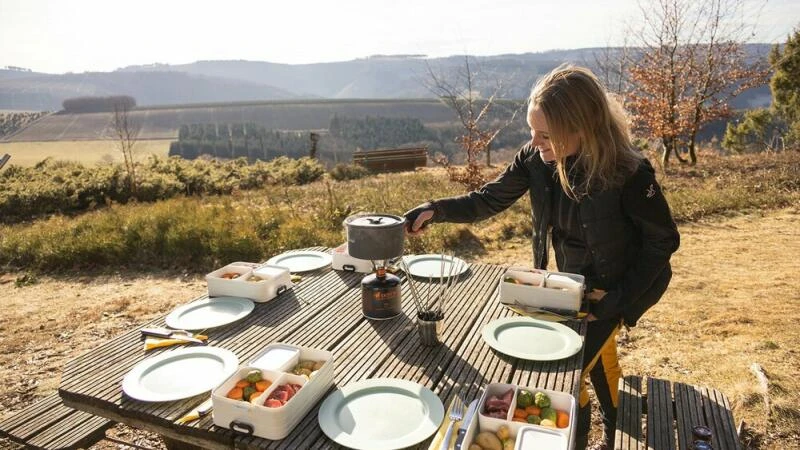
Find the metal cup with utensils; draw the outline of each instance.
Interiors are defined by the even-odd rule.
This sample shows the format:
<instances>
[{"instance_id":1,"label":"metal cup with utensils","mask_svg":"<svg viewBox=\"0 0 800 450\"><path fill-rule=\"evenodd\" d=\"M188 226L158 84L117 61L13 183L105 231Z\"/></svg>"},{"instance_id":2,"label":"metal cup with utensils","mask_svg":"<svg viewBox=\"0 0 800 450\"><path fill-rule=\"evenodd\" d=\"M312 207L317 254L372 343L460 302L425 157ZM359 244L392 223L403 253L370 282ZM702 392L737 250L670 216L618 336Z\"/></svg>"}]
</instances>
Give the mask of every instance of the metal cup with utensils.
<instances>
[{"instance_id":1,"label":"metal cup with utensils","mask_svg":"<svg viewBox=\"0 0 800 450\"><path fill-rule=\"evenodd\" d=\"M428 346L435 346L440 344L444 325L444 317L437 320L424 320L417 316L417 327L422 344Z\"/></svg>"}]
</instances>

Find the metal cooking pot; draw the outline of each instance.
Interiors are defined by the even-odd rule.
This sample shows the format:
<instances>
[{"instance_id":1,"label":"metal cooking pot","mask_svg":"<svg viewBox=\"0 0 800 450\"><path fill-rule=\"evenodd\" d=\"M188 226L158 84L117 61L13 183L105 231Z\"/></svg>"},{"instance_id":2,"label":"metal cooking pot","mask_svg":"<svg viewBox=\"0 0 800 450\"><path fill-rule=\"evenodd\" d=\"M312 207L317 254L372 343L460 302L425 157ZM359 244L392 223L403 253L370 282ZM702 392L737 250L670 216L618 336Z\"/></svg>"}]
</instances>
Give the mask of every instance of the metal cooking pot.
<instances>
[{"instance_id":1,"label":"metal cooking pot","mask_svg":"<svg viewBox=\"0 0 800 450\"><path fill-rule=\"evenodd\" d=\"M349 255L357 259L374 260L387 260L397 257L402 256L403 252L405 235L404 230L405 218L400 216L385 214L358 214L347 217L344 221L347 231L347 242Z\"/></svg>"}]
</instances>

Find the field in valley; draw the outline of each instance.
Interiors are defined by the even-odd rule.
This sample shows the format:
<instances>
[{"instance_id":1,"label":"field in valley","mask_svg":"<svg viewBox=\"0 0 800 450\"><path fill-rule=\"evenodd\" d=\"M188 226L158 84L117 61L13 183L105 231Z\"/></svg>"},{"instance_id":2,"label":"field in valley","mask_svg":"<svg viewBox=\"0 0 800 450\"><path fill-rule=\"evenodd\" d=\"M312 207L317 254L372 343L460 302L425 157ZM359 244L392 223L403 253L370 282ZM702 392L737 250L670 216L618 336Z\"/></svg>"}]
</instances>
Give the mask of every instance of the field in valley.
<instances>
[{"instance_id":1,"label":"field in valley","mask_svg":"<svg viewBox=\"0 0 800 450\"><path fill-rule=\"evenodd\" d=\"M0 143L0 154L11 154L11 159L8 163L26 167L32 166L47 158L79 162L86 165L93 165L99 163L121 163L123 159L122 154L115 146L115 141L107 140L89 140L85 141L22 142ZM137 142L135 150L137 157L144 159L149 154L166 157L168 153L170 140L143 140Z\"/></svg>"}]
</instances>

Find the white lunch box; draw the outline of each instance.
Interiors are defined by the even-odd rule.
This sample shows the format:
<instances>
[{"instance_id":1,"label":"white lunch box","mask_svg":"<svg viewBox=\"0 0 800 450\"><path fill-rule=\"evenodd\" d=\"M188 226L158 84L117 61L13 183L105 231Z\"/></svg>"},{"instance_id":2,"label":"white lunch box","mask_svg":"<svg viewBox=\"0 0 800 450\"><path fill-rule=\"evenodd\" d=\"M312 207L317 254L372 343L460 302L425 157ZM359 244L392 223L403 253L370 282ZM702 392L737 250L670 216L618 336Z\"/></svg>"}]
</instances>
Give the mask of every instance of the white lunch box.
<instances>
[{"instance_id":1,"label":"white lunch box","mask_svg":"<svg viewBox=\"0 0 800 450\"><path fill-rule=\"evenodd\" d=\"M511 436L515 438L515 450L527 449L570 450L576 432L577 408L577 402L574 396L567 393L545 389L523 387L511 384L494 383L488 385L478 403L478 409L466 432L462 447L467 449L481 431L497 432L503 424L509 428ZM517 397L521 388L534 394L538 392L545 392L550 399L552 408L566 412L569 416L569 425L565 428L554 428L513 421L514 412L517 402ZM486 402L493 396L500 396L509 390L513 389L513 395L508 413L504 419L489 417L486 413Z\"/></svg>"},{"instance_id":2,"label":"white lunch box","mask_svg":"<svg viewBox=\"0 0 800 450\"><path fill-rule=\"evenodd\" d=\"M206 279L208 287L208 293L209 297L226 296L243 297L258 302L266 302L274 298L293 286L289 270L284 267L243 262L234 262L224 267L207 274ZM236 274L236 278L224 278L225 274Z\"/></svg>"},{"instance_id":3,"label":"white lunch box","mask_svg":"<svg viewBox=\"0 0 800 450\"><path fill-rule=\"evenodd\" d=\"M535 308L544 308L577 312L580 311L585 288L584 284L585 280L582 275L562 272L551 272L543 270L517 267L510 267L502 276L499 299L502 304L524 306Z\"/></svg>"},{"instance_id":4,"label":"white lunch box","mask_svg":"<svg viewBox=\"0 0 800 450\"><path fill-rule=\"evenodd\" d=\"M291 431L333 385L334 371L334 358L331 352L281 343L275 343L269 345L246 365L241 367L236 373L212 391L213 415L213 424L244 435L253 435L272 440L284 439ZM271 385L251 401L235 400L227 397L228 392L253 369L261 369L263 378L270 381ZM268 407L263 404L279 386L289 383L302 386L282 407ZM310 377L292 373L292 369L301 361L314 361L323 362L322 366Z\"/></svg>"},{"instance_id":5,"label":"white lunch box","mask_svg":"<svg viewBox=\"0 0 800 450\"><path fill-rule=\"evenodd\" d=\"M332 252L332 260L331 267L335 270L363 273L370 273L374 271L372 261L355 258L349 255L348 251L347 242L335 248Z\"/></svg>"}]
</instances>

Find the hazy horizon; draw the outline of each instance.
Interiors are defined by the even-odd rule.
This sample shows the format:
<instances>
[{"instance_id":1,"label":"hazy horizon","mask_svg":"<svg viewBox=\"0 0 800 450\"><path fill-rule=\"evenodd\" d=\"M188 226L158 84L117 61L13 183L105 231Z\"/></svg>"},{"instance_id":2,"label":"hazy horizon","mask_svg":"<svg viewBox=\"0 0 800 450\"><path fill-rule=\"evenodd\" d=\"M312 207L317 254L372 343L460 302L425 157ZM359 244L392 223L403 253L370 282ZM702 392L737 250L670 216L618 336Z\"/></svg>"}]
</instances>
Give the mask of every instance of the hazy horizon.
<instances>
[{"instance_id":1,"label":"hazy horizon","mask_svg":"<svg viewBox=\"0 0 800 450\"><path fill-rule=\"evenodd\" d=\"M133 65L164 64L182 64L205 60L239 60L294 64L321 63L361 59L374 55L423 55L437 57L468 54L478 56L540 52L550 50L616 46L622 44L625 27L642 19L638 0L574 0L566 17L561 2L535 3L521 0L464 0L455 7L442 0L408 0L402 4L385 4L368 0L352 0L335 3L319 1L253 4L242 0L230 0L222 4L214 2L170 2L146 0L121 10L119 4L97 0L56 1L50 0L0 0L0 67L13 66L49 73L109 71ZM800 4L797 0L750 1L741 16L755 29L751 42L766 43L783 42L798 23Z\"/></svg>"}]
</instances>

